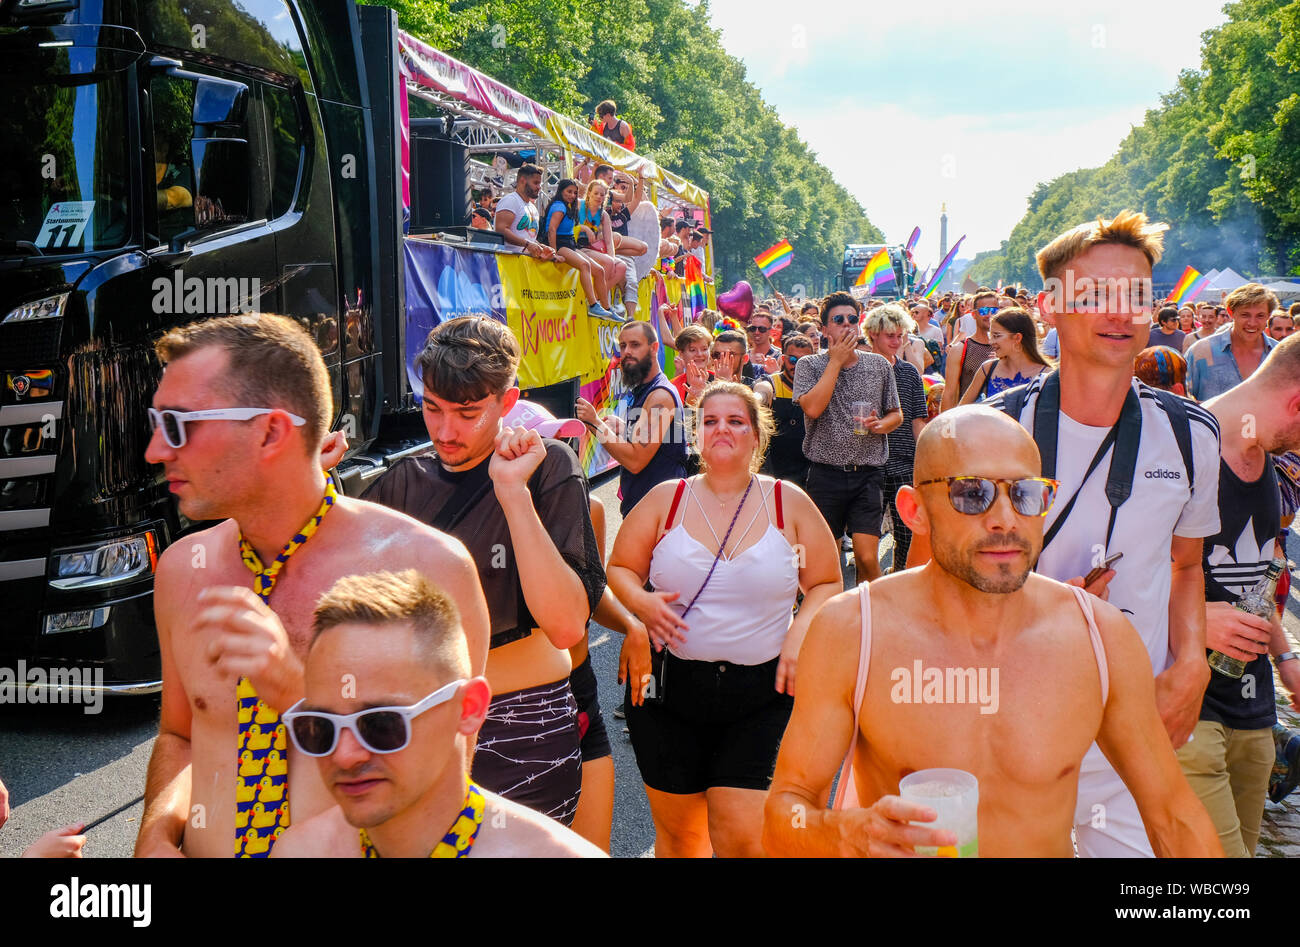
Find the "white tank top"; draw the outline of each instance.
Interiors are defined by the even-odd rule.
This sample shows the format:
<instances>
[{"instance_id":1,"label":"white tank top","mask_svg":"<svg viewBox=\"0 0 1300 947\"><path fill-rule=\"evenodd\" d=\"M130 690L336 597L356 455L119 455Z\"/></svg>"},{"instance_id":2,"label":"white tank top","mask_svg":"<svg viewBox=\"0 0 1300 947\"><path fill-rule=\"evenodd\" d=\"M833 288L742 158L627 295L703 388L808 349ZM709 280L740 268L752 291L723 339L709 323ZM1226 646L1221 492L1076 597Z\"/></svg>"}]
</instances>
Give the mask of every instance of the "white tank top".
<instances>
[{"instance_id":1,"label":"white tank top","mask_svg":"<svg viewBox=\"0 0 1300 947\"><path fill-rule=\"evenodd\" d=\"M706 587L684 620L688 627L685 643L669 648L675 656L688 660L758 665L778 657L790 625L799 585L796 552L770 519L761 539L730 560L724 553ZM703 585L715 555L684 529L685 509L679 518L652 551L649 579L656 590L678 592L679 598L669 605L680 615ZM729 545L733 547L746 530L739 522ZM767 518L767 492L758 511ZM695 497L688 480L687 493Z\"/></svg>"}]
</instances>

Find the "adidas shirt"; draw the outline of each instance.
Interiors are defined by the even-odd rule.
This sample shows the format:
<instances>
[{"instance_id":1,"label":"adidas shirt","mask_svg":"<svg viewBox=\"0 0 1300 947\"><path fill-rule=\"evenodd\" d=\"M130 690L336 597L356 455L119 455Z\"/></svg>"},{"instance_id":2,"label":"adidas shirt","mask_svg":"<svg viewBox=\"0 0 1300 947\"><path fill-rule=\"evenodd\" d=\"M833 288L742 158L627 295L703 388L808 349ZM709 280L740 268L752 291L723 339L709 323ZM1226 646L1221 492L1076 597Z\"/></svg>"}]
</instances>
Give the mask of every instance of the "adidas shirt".
<instances>
[{"instance_id":1,"label":"adidas shirt","mask_svg":"<svg viewBox=\"0 0 1300 947\"><path fill-rule=\"evenodd\" d=\"M1062 581L1087 574L1104 556L1124 552L1109 586L1108 600L1128 617L1146 646L1156 675L1172 664L1169 646L1169 600L1171 585L1171 545L1173 536L1202 538L1219 533L1218 491L1220 455L1218 425L1213 415L1193 403L1187 403L1196 481L1190 491L1184 464L1169 421L1153 389L1134 379L1142 414L1142 431L1131 496L1119 509L1108 549L1105 536L1111 508L1104 492L1112 452L1106 454L1083 488L1064 526L1039 558L1037 572ZM1079 487L1081 478L1110 428L1082 425L1062 413L1059 418L1056 475L1061 487L1043 526L1046 533ZM1031 380L1020 421L1032 434L1037 396L1047 372ZM1095 744L1083 762L1083 772L1110 768ZM1002 396L988 402L992 407L1001 408Z\"/></svg>"}]
</instances>

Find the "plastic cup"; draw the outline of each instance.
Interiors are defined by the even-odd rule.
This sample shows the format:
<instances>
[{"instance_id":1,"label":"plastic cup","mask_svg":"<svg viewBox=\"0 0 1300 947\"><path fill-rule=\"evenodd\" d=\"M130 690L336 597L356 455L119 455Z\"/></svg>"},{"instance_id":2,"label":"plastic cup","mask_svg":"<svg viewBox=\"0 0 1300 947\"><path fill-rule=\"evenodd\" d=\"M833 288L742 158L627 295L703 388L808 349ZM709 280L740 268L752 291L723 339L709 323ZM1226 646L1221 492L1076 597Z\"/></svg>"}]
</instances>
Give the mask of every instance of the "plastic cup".
<instances>
[{"instance_id":1,"label":"plastic cup","mask_svg":"<svg viewBox=\"0 0 1300 947\"><path fill-rule=\"evenodd\" d=\"M942 847L915 846L916 854L943 857L978 857L978 782L975 776L965 771L948 768L933 768L915 772L901 779L899 796L904 799L927 807L935 811L938 817L933 823L915 822L911 824L927 828L952 831L956 834L956 844Z\"/></svg>"},{"instance_id":2,"label":"plastic cup","mask_svg":"<svg viewBox=\"0 0 1300 947\"><path fill-rule=\"evenodd\" d=\"M851 412L854 422L854 433L858 435L864 435L872 433L867 424L874 412L873 406L869 402L859 401L851 404Z\"/></svg>"}]
</instances>

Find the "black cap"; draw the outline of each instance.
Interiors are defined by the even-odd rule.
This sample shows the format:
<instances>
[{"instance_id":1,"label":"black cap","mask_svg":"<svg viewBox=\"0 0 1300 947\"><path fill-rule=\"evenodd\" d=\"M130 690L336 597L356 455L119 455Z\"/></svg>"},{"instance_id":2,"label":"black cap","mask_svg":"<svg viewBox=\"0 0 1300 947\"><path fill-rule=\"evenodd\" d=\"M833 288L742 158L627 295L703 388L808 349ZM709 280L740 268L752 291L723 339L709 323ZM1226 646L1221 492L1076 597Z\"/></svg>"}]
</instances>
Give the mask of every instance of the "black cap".
<instances>
[{"instance_id":1,"label":"black cap","mask_svg":"<svg viewBox=\"0 0 1300 947\"><path fill-rule=\"evenodd\" d=\"M696 228L700 233L705 234L711 234L713 231L709 228L704 226L700 226Z\"/></svg>"}]
</instances>

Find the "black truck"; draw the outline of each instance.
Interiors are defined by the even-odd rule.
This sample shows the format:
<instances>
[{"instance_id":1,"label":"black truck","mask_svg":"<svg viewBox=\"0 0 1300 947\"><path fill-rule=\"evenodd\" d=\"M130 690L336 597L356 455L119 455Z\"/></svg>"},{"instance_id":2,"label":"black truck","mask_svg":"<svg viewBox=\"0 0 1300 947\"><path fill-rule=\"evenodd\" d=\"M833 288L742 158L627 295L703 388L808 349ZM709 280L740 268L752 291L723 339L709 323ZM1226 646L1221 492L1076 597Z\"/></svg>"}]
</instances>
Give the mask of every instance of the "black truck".
<instances>
[{"instance_id":1,"label":"black truck","mask_svg":"<svg viewBox=\"0 0 1300 947\"><path fill-rule=\"evenodd\" d=\"M152 572L160 552L194 526L180 516L158 469L143 460L150 432L146 409L161 375L152 344L167 328L221 312L280 312L302 321L316 339L332 377L336 421L353 446L334 475L350 494L397 456L424 447L425 435L403 366L402 204L394 12L339 0L0 0L0 510L0 667L27 665L101 673L104 694L150 693L162 686L152 607Z\"/></svg>"}]
</instances>

